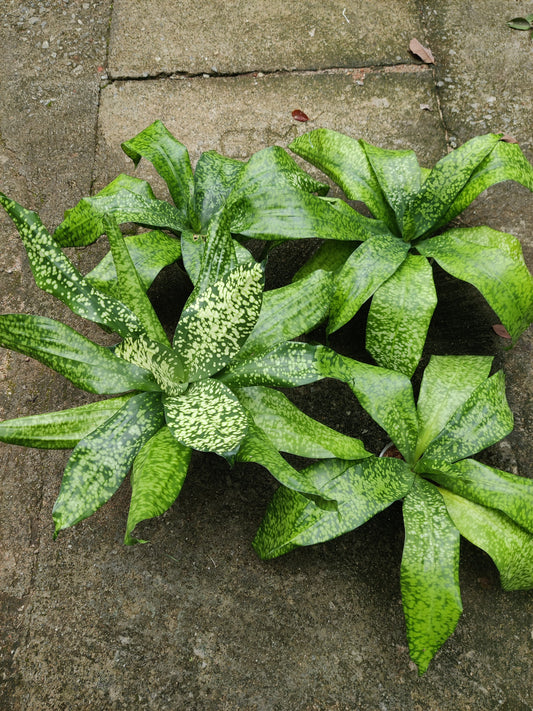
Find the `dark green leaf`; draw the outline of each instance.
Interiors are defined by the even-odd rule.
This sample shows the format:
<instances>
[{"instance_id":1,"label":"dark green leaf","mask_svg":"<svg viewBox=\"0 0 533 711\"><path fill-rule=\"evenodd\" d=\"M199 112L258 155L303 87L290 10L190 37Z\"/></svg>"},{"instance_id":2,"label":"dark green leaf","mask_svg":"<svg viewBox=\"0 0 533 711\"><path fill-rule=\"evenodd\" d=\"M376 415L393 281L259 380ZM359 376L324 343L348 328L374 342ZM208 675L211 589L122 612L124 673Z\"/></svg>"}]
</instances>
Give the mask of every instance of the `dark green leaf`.
<instances>
[{"instance_id":1,"label":"dark green leaf","mask_svg":"<svg viewBox=\"0 0 533 711\"><path fill-rule=\"evenodd\" d=\"M533 320L533 279L523 259L519 242L515 237L484 227L454 229L427 240L417 245L417 249L427 257L434 257L441 267L457 278L471 283L479 290L496 313L515 341Z\"/></svg>"},{"instance_id":2,"label":"dark green leaf","mask_svg":"<svg viewBox=\"0 0 533 711\"><path fill-rule=\"evenodd\" d=\"M130 536L132 532L141 521L157 516L165 512L174 502L178 496L187 473L192 450L179 443L173 436L167 426L163 427L144 444L134 460L131 478L132 493L124 542L128 545L147 542Z\"/></svg>"},{"instance_id":3,"label":"dark green leaf","mask_svg":"<svg viewBox=\"0 0 533 711\"><path fill-rule=\"evenodd\" d=\"M394 272L398 269L405 259L409 250L409 245L389 233L372 237L358 247L346 261L344 265L336 275L336 288L331 306L328 333L332 333L348 322L355 315L359 309Z\"/></svg>"},{"instance_id":4,"label":"dark green leaf","mask_svg":"<svg viewBox=\"0 0 533 711\"><path fill-rule=\"evenodd\" d=\"M75 448L66 467L59 494L53 509L53 517L55 524L55 536L62 530L77 523L91 515L110 498L120 485L130 468L138 451L164 424L160 395L153 393L140 393L129 399L122 408L102 425L83 438Z\"/></svg>"},{"instance_id":5,"label":"dark green leaf","mask_svg":"<svg viewBox=\"0 0 533 711\"><path fill-rule=\"evenodd\" d=\"M499 371L476 388L464 404L459 407L446 425L429 445L416 467L416 471L427 473L440 470L442 463L452 463L478 452L503 438L513 430L513 416L506 401L503 371Z\"/></svg>"},{"instance_id":6,"label":"dark green leaf","mask_svg":"<svg viewBox=\"0 0 533 711\"><path fill-rule=\"evenodd\" d=\"M207 151L201 155L196 165L194 177L195 189L195 199L196 213L199 217L201 226L199 231L206 230L210 220L224 205L243 171L245 164L240 161L225 157L214 151Z\"/></svg>"},{"instance_id":7,"label":"dark green leaf","mask_svg":"<svg viewBox=\"0 0 533 711\"><path fill-rule=\"evenodd\" d=\"M452 492L486 507L500 510L529 532L533 534L533 480L518 476L492 468L472 459L467 459L458 462L435 473L431 474L431 479Z\"/></svg>"},{"instance_id":8,"label":"dark green leaf","mask_svg":"<svg viewBox=\"0 0 533 711\"><path fill-rule=\"evenodd\" d=\"M342 434L313 419L301 411L282 393L266 387L251 387L238 390L236 394L242 404L251 414L256 424L267 436L277 450L311 458L325 458L336 457L348 460L356 460L371 456L365 449L360 440Z\"/></svg>"},{"instance_id":9,"label":"dark green leaf","mask_svg":"<svg viewBox=\"0 0 533 711\"><path fill-rule=\"evenodd\" d=\"M296 281L308 276L313 272L318 270L322 270L334 272L340 270L352 253L358 246L358 242L350 242L330 240L325 240L311 257L298 271L292 281Z\"/></svg>"},{"instance_id":10,"label":"dark green leaf","mask_svg":"<svg viewBox=\"0 0 533 711\"><path fill-rule=\"evenodd\" d=\"M46 229L37 214L24 208L0 193L0 201L15 224L23 241L37 286L59 299L78 315L105 326L124 336L137 332L142 326L134 314L123 304L95 290L82 276L63 253Z\"/></svg>"},{"instance_id":11,"label":"dark green leaf","mask_svg":"<svg viewBox=\"0 0 533 711\"><path fill-rule=\"evenodd\" d=\"M65 410L17 418L0 422L0 441L21 446L49 449L70 449L75 447L79 441L114 415L133 395L129 394L123 396L96 402Z\"/></svg>"},{"instance_id":12,"label":"dark green leaf","mask_svg":"<svg viewBox=\"0 0 533 711\"><path fill-rule=\"evenodd\" d=\"M440 489L441 493L452 520L464 537L483 550L492 558L500 573L502 587L506 590L517 590L533 588L533 535L515 523L503 513L469 501L445 489Z\"/></svg>"},{"instance_id":13,"label":"dark green leaf","mask_svg":"<svg viewBox=\"0 0 533 711\"><path fill-rule=\"evenodd\" d=\"M178 239L171 237L160 231L152 231L133 235L125 235L123 238L131 259L140 279L144 292L148 289L155 278L163 268L176 261L181 255L181 245ZM118 296L115 268L111 254L108 252L98 265L85 276L85 280L94 287L114 297Z\"/></svg>"},{"instance_id":14,"label":"dark green leaf","mask_svg":"<svg viewBox=\"0 0 533 711\"><path fill-rule=\"evenodd\" d=\"M122 149L133 161L137 167L141 157L148 160L152 163L159 174L165 181L183 224L190 225L192 229L200 229L200 223L194 209L194 190L193 175L188 152L184 145L174 138L161 121L157 120L130 140L122 143Z\"/></svg>"},{"instance_id":15,"label":"dark green leaf","mask_svg":"<svg viewBox=\"0 0 533 711\"><path fill-rule=\"evenodd\" d=\"M149 337L164 344L170 344L163 328L144 289L124 241L122 234L113 218L106 216L102 220L108 238L117 277L117 290L119 294L120 301L132 311L138 318L144 330Z\"/></svg>"},{"instance_id":16,"label":"dark green leaf","mask_svg":"<svg viewBox=\"0 0 533 711\"><path fill-rule=\"evenodd\" d=\"M134 390L160 390L149 372L116 357L111 350L94 343L71 328L57 321L45 317L21 314L6 314L0 316L0 346L10 349L31 357L45 364L71 381L76 386L86 391L102 394L111 394Z\"/></svg>"},{"instance_id":17,"label":"dark green leaf","mask_svg":"<svg viewBox=\"0 0 533 711\"><path fill-rule=\"evenodd\" d=\"M186 270L193 284L197 285L201 270L207 241L209 239L208 235L193 234L192 232L183 231L181 237L181 243L183 262ZM232 268L238 264L251 263L255 261L250 252L236 241L232 239L228 229L226 236L230 249L222 245L221 249L213 249L211 253L212 257L216 256L217 261L224 257L223 252L226 252L227 266L233 265ZM209 277L205 281L208 285Z\"/></svg>"},{"instance_id":18,"label":"dark green leaf","mask_svg":"<svg viewBox=\"0 0 533 711\"><path fill-rule=\"evenodd\" d=\"M337 501L339 511L329 511L322 509L296 492L282 486L277 490L254 540L254 548L263 559L276 557L297 546L310 545L332 539L356 528L393 503L406 495L412 484L414 476L405 463L396 459L388 458L380 459L373 457L356 464L335 460L327 460L310 466L301 472L313 480L322 480L321 492Z\"/></svg>"},{"instance_id":19,"label":"dark green leaf","mask_svg":"<svg viewBox=\"0 0 533 711\"><path fill-rule=\"evenodd\" d=\"M181 444L199 451L207 451L230 457L234 455L247 431L250 419L236 397L229 389L219 381L208 379L192 383L183 395L167 396L163 401L167 425L173 435Z\"/></svg>"},{"instance_id":20,"label":"dark green leaf","mask_svg":"<svg viewBox=\"0 0 533 711\"><path fill-rule=\"evenodd\" d=\"M444 428L457 409L464 404L478 386L482 384L489 376L493 358L481 356L432 356L424 371L417 406L419 425L418 439L415 458L419 459L430 443Z\"/></svg>"},{"instance_id":21,"label":"dark green leaf","mask_svg":"<svg viewBox=\"0 0 533 711\"><path fill-rule=\"evenodd\" d=\"M432 270L425 257L412 255L408 255L398 269L387 281L382 284L373 296L367 322L366 347L379 365L412 376L421 358L430 322L437 303L437 297L433 281Z\"/></svg>"},{"instance_id":22,"label":"dark green leaf","mask_svg":"<svg viewBox=\"0 0 533 711\"><path fill-rule=\"evenodd\" d=\"M290 145L290 149L321 170L339 185L349 199L364 202L372 213L378 220L382 220L391 230L397 229L394 213L384 197L382 190L360 142L343 134L327 129L317 129L295 139Z\"/></svg>"},{"instance_id":23,"label":"dark green leaf","mask_svg":"<svg viewBox=\"0 0 533 711\"><path fill-rule=\"evenodd\" d=\"M403 507L405 531L405 540L401 568L402 601L406 622L410 656L418 666L420 675L425 672L435 653L454 631L462 611L459 584L459 532L448 515L446 506L437 488L421 479L417 478L412 489L405 499Z\"/></svg>"},{"instance_id":24,"label":"dark green leaf","mask_svg":"<svg viewBox=\"0 0 533 711\"><path fill-rule=\"evenodd\" d=\"M185 306L176 330L173 346L183 362L188 381L196 380L216 373L229 363L239 351L255 326L260 313L263 282L263 268L255 262L251 264L240 264L224 278L214 282L203 290L195 290Z\"/></svg>"}]
</instances>

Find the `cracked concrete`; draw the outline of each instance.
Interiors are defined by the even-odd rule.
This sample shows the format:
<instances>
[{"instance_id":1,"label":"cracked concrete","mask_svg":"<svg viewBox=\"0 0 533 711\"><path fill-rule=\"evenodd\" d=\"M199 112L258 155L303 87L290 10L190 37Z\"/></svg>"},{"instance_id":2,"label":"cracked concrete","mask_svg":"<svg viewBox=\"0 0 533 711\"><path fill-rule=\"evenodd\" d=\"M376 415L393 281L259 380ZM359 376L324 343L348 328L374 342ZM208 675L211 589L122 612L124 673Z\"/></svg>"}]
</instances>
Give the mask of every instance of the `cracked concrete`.
<instances>
[{"instance_id":1,"label":"cracked concrete","mask_svg":"<svg viewBox=\"0 0 533 711\"><path fill-rule=\"evenodd\" d=\"M196 457L178 501L167 514L144 525L149 546L126 549L121 544L128 507L127 485L94 516L52 541L51 511L68 453L42 452L0 445L1 605L4 633L0 641L0 710L131 709L285 711L450 711L525 710L533 708L530 664L533 637L531 593L504 593L489 558L468 544L462 547L461 580L464 613L455 632L421 679L409 662L399 589L402 530L400 509L394 506L357 531L321 546L299 550L267 564L257 560L250 544L274 486L260 467L228 468L216 457ZM159 117L188 148L194 163L202 151L214 149L241 160L272 142L285 146L299 133L323 125L389 148L414 148L423 164L431 165L451 146L479 133L503 130L515 136L532 160L532 45L525 33L509 31L504 21L523 12L516 1L340 2L295 4L156 0L24 0L4 0L0 34L5 59L0 80L0 189L39 213L51 228L60 222L64 210L132 166L119 144ZM507 374L509 401L517 419L514 433L485 454L487 463L531 476L533 430L532 330L509 352L491 330L494 315L474 289L439 276L440 318L432 327L427 352L494 353ZM31 359L0 351L0 418L83 404L89 398ZM34 286L24 252L8 220L0 214L0 311L40 312L94 333ZM532 196L518 185L504 184L483 195L461 218L464 224L486 224L518 235L533 269ZM386 443L341 384L318 384L296 390L294 400L306 411L344 431L361 437L376 452ZM183 303L188 288L171 268L154 289L156 304L163 314ZM355 357L362 357L363 315L333 337L331 345ZM270 265L276 280L287 278L309 247L289 244L275 254ZM428 68L410 55L407 47L413 35L432 48L437 64ZM165 188L143 160L136 174L150 179L161 196ZM91 250L81 250L73 257L82 270L94 259ZM311 119L303 125L290 117L296 107Z\"/></svg>"}]
</instances>

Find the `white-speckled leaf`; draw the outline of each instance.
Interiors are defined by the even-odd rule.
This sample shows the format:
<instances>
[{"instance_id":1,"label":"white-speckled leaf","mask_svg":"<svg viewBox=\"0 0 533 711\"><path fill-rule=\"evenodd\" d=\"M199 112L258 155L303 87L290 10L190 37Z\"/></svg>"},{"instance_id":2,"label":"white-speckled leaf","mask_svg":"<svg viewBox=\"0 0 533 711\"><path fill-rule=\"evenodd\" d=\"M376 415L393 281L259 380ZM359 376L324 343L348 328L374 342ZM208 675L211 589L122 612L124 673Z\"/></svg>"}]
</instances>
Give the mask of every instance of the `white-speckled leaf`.
<instances>
[{"instance_id":1,"label":"white-speckled leaf","mask_svg":"<svg viewBox=\"0 0 533 711\"><path fill-rule=\"evenodd\" d=\"M186 392L181 395L165 397L163 401L167 425L174 436L180 443L196 450L214 452L223 456L230 457L234 455L247 431L249 423L249 417L233 393L219 381L209 379L191 383Z\"/></svg>"},{"instance_id":2,"label":"white-speckled leaf","mask_svg":"<svg viewBox=\"0 0 533 711\"><path fill-rule=\"evenodd\" d=\"M115 354L123 360L134 364L150 372L165 394L174 395L180 394L186 389L186 384L183 363L174 350L144 335L134 339L126 339L115 348Z\"/></svg>"}]
</instances>

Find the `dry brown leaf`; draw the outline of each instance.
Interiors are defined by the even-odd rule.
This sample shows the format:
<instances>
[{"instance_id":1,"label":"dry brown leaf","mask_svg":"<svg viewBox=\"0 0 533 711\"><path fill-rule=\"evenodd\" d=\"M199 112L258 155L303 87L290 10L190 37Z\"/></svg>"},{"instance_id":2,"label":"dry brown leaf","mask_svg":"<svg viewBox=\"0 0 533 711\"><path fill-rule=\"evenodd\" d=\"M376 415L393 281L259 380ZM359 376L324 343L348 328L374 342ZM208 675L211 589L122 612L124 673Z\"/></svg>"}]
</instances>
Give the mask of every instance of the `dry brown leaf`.
<instances>
[{"instance_id":1,"label":"dry brown leaf","mask_svg":"<svg viewBox=\"0 0 533 711\"><path fill-rule=\"evenodd\" d=\"M297 121L302 122L306 122L310 119L309 118L304 112L298 109L296 109L292 111L292 117Z\"/></svg>"},{"instance_id":2,"label":"dry brown leaf","mask_svg":"<svg viewBox=\"0 0 533 711\"><path fill-rule=\"evenodd\" d=\"M513 144L518 144L518 142L514 137L507 134L506 134L502 136L501 141Z\"/></svg>"},{"instance_id":3,"label":"dry brown leaf","mask_svg":"<svg viewBox=\"0 0 533 711\"><path fill-rule=\"evenodd\" d=\"M492 326L492 327L495 333L502 338L511 339L511 337L506 328L501 324L496 324Z\"/></svg>"},{"instance_id":4,"label":"dry brown leaf","mask_svg":"<svg viewBox=\"0 0 533 711\"><path fill-rule=\"evenodd\" d=\"M430 49L423 46L417 39L413 38L410 42L409 47L410 51L415 55L421 59L424 63L429 64L434 64L435 60L433 55Z\"/></svg>"}]
</instances>

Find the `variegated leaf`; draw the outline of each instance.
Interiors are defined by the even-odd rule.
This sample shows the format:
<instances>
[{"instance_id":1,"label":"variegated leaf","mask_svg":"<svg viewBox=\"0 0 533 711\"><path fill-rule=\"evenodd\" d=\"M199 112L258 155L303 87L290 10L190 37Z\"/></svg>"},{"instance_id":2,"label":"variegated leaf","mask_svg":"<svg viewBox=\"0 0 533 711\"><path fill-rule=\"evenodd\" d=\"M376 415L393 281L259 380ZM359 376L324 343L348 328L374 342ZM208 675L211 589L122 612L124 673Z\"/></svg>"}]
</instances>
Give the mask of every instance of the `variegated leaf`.
<instances>
[{"instance_id":1,"label":"variegated leaf","mask_svg":"<svg viewBox=\"0 0 533 711\"><path fill-rule=\"evenodd\" d=\"M140 393L129 399L124 406L102 425L89 434L77 444L66 467L59 494L53 509L53 517L55 524L55 536L62 530L79 522L92 514L109 499L118 488L129 470L138 451L164 424L163 410L160 395L153 393Z\"/></svg>"},{"instance_id":2,"label":"variegated leaf","mask_svg":"<svg viewBox=\"0 0 533 711\"><path fill-rule=\"evenodd\" d=\"M0 314L0 345L38 360L70 380L76 386L89 392L104 394L113 394L133 390L156 390L160 389L149 372L116 357L111 350L94 343L71 328L59 322L45 317L21 314Z\"/></svg>"},{"instance_id":3,"label":"variegated leaf","mask_svg":"<svg viewBox=\"0 0 533 711\"><path fill-rule=\"evenodd\" d=\"M371 456L365 449L360 440L342 434L311 418L300 410L281 392L265 387L240 388L236 394L240 402L252 416L257 426L266 434L277 450L311 458L328 458L335 457L347 460L356 460Z\"/></svg>"},{"instance_id":4,"label":"variegated leaf","mask_svg":"<svg viewBox=\"0 0 533 711\"><path fill-rule=\"evenodd\" d=\"M163 268L178 260L181 255L181 245L178 239L171 237L160 231L153 231L132 235L124 235L124 241L138 275L144 291L148 289L156 277ZM116 271L111 254L108 252L98 265L85 276L85 280L95 288L117 298L118 296Z\"/></svg>"},{"instance_id":5,"label":"variegated leaf","mask_svg":"<svg viewBox=\"0 0 533 711\"><path fill-rule=\"evenodd\" d=\"M414 462L414 455L418 429L418 422L411 382L405 375L386 369L362 363L339 355L327 348L323 348L318 352L319 368L324 377L332 377L347 383L354 393L362 406L371 416L388 434L407 462L411 464Z\"/></svg>"},{"instance_id":6,"label":"variegated leaf","mask_svg":"<svg viewBox=\"0 0 533 711\"><path fill-rule=\"evenodd\" d=\"M109 419L126 404L133 394L128 394L123 396L96 402L65 410L21 417L0 422L0 441L16 445L46 449L70 449L75 447L78 442Z\"/></svg>"},{"instance_id":7,"label":"variegated leaf","mask_svg":"<svg viewBox=\"0 0 533 711\"><path fill-rule=\"evenodd\" d=\"M281 387L295 387L320 380L325 376L320 372L317 355L323 347L300 342L291 342L281 344L265 355L247 360L235 360L215 377L230 387L238 387L254 385L267 385Z\"/></svg>"},{"instance_id":8,"label":"variegated leaf","mask_svg":"<svg viewBox=\"0 0 533 711\"><path fill-rule=\"evenodd\" d=\"M233 393L219 381L209 379L191 383L184 394L165 397L163 401L167 425L174 436L180 443L196 450L213 452L229 458L234 456L247 431L249 424L249 417Z\"/></svg>"},{"instance_id":9,"label":"variegated leaf","mask_svg":"<svg viewBox=\"0 0 533 711\"><path fill-rule=\"evenodd\" d=\"M259 263L238 265L227 277L213 283L203 290L196 290L186 304L175 332L173 346L183 362L187 381L198 380L218 372L234 358L254 328L260 313L263 282L263 272Z\"/></svg>"},{"instance_id":10,"label":"variegated leaf","mask_svg":"<svg viewBox=\"0 0 533 711\"><path fill-rule=\"evenodd\" d=\"M405 531L405 540L401 568L401 580L402 600L406 623L410 656L417 665L420 675L426 670L435 653L454 631L462 611L459 583L459 532L450 518L445 504L437 488L424 480L417 478L412 489L404 500L403 508Z\"/></svg>"},{"instance_id":11,"label":"variegated leaf","mask_svg":"<svg viewBox=\"0 0 533 711\"><path fill-rule=\"evenodd\" d=\"M186 388L185 374L183 364L181 360L174 350L144 335L134 339L126 339L115 348L115 354L126 361L147 370L151 373L163 392L169 395L178 395L184 392Z\"/></svg>"},{"instance_id":12,"label":"variegated leaf","mask_svg":"<svg viewBox=\"0 0 533 711\"><path fill-rule=\"evenodd\" d=\"M515 237L484 227L454 229L420 243L417 247L421 254L435 259L441 267L457 278L472 284L478 289L498 316L515 341L533 320L533 278L529 272L521 254L520 244Z\"/></svg>"},{"instance_id":13,"label":"variegated leaf","mask_svg":"<svg viewBox=\"0 0 533 711\"><path fill-rule=\"evenodd\" d=\"M325 240L318 249L302 267L295 274L293 281L297 281L306 277L315 271L322 270L336 272L342 268L346 261L358 246L358 242L344 241Z\"/></svg>"},{"instance_id":14,"label":"variegated leaf","mask_svg":"<svg viewBox=\"0 0 533 711\"><path fill-rule=\"evenodd\" d=\"M416 472L429 473L440 470L442 463L452 463L476 453L500 440L513 430L513 416L506 401L503 371L499 371L477 387L463 405L459 407L438 435L433 439L416 465Z\"/></svg>"},{"instance_id":15,"label":"variegated leaf","mask_svg":"<svg viewBox=\"0 0 533 711\"><path fill-rule=\"evenodd\" d=\"M502 512L479 505L445 489L440 489L450 516L462 535L475 545L482 549L492 558L500 573L503 590L518 590L533 588L533 535L515 523Z\"/></svg>"},{"instance_id":16,"label":"variegated leaf","mask_svg":"<svg viewBox=\"0 0 533 711\"><path fill-rule=\"evenodd\" d=\"M210 237L208 235L194 234L185 230L181 235L181 245L183 262L188 275L194 285L198 285L198 279L199 279L207 241ZM232 239L231 235L228 230L226 234L227 241L230 246L232 257L228 262L228 274L237 264L252 263L256 262L248 249ZM218 261L221 257L220 245L212 250L211 259L215 258ZM206 279L204 284L209 285L209 279ZM210 233L212 236L212 229Z\"/></svg>"},{"instance_id":17,"label":"variegated leaf","mask_svg":"<svg viewBox=\"0 0 533 711\"><path fill-rule=\"evenodd\" d=\"M419 459L433 439L441 432L457 409L464 404L477 387L483 383L489 376L493 358L486 356L432 356L424 371L417 405L419 428L415 459Z\"/></svg>"},{"instance_id":18,"label":"variegated leaf","mask_svg":"<svg viewBox=\"0 0 533 711\"><path fill-rule=\"evenodd\" d=\"M378 365L401 372L411 378L421 358L432 316L437 303L437 297L434 285L432 269L424 256L408 255L398 269L387 281L382 284L373 296L367 321L366 346Z\"/></svg>"},{"instance_id":19,"label":"variegated leaf","mask_svg":"<svg viewBox=\"0 0 533 711\"><path fill-rule=\"evenodd\" d=\"M349 199L364 202L375 217L385 222L391 230L395 229L396 224L394 212L385 199L380 185L364 151L360 142L343 134L327 129L317 129L296 138L289 146L291 150L321 170L339 185Z\"/></svg>"},{"instance_id":20,"label":"variegated leaf","mask_svg":"<svg viewBox=\"0 0 533 711\"><path fill-rule=\"evenodd\" d=\"M174 138L161 121L157 120L134 137L121 145L122 149L133 161L136 167L143 157L152 163L158 173L165 181L183 224L194 230L200 230L200 223L194 208L194 189L193 174L188 152L184 145Z\"/></svg>"},{"instance_id":21,"label":"variegated leaf","mask_svg":"<svg viewBox=\"0 0 533 711\"><path fill-rule=\"evenodd\" d=\"M266 559L276 557L297 546L310 545L332 539L356 528L396 501L404 497L410 489L414 476L405 463L397 459L387 458L380 459L373 457L354 464L337 460L327 460L310 466L301 472L314 480L323 479L321 491L338 502L338 511L328 511L320 508L296 492L281 486L276 492L252 544L260 557Z\"/></svg>"},{"instance_id":22,"label":"variegated leaf","mask_svg":"<svg viewBox=\"0 0 533 711\"><path fill-rule=\"evenodd\" d=\"M201 230L205 230L213 216L225 205L245 166L243 162L223 156L214 151L209 151L201 154L195 168L194 179L195 190L194 195L196 213L200 220Z\"/></svg>"},{"instance_id":23,"label":"variegated leaf","mask_svg":"<svg viewBox=\"0 0 533 711\"><path fill-rule=\"evenodd\" d=\"M163 427L145 443L134 460L131 478L132 493L124 542L128 545L147 542L133 537L131 533L141 521L157 516L165 512L175 501L179 494L187 473L192 450L178 442L167 427Z\"/></svg>"},{"instance_id":24,"label":"variegated leaf","mask_svg":"<svg viewBox=\"0 0 533 711\"><path fill-rule=\"evenodd\" d=\"M0 192L0 201L15 224L23 241L37 286L61 300L76 314L91 321L101 324L124 336L140 331L141 325L136 316L123 304L95 290L82 276L64 254L44 226L37 214L24 208Z\"/></svg>"},{"instance_id":25,"label":"variegated leaf","mask_svg":"<svg viewBox=\"0 0 533 711\"><path fill-rule=\"evenodd\" d=\"M170 344L163 328L143 287L124 241L122 234L113 218L105 216L103 220L103 224L106 231L117 276L117 290L119 294L120 301L126 305L138 318L144 330L149 337L164 344Z\"/></svg>"},{"instance_id":26,"label":"variegated leaf","mask_svg":"<svg viewBox=\"0 0 533 711\"><path fill-rule=\"evenodd\" d=\"M409 249L408 244L389 233L369 238L354 251L336 275L336 286L331 305L328 333L332 333L344 325L356 314L359 309L400 266L407 256Z\"/></svg>"},{"instance_id":27,"label":"variegated leaf","mask_svg":"<svg viewBox=\"0 0 533 711\"><path fill-rule=\"evenodd\" d=\"M493 468L471 459L465 459L431 474L430 478L440 485L460 496L471 500L483 506L500 510L525 529L533 534L533 480L518 476Z\"/></svg>"},{"instance_id":28,"label":"variegated leaf","mask_svg":"<svg viewBox=\"0 0 533 711\"><path fill-rule=\"evenodd\" d=\"M323 271L315 271L307 277L295 283L264 293L259 317L251 333L236 357L237 361L260 356L270 351L276 346L286 341L294 339L316 327L326 318L333 291L333 277L331 273Z\"/></svg>"}]
</instances>

